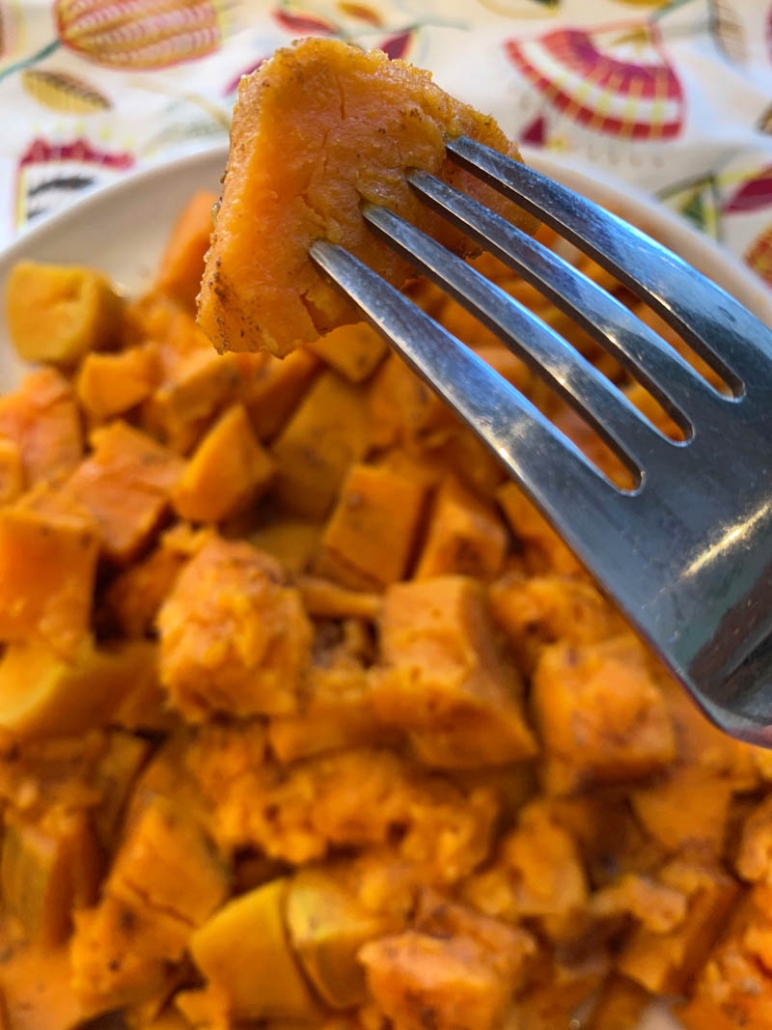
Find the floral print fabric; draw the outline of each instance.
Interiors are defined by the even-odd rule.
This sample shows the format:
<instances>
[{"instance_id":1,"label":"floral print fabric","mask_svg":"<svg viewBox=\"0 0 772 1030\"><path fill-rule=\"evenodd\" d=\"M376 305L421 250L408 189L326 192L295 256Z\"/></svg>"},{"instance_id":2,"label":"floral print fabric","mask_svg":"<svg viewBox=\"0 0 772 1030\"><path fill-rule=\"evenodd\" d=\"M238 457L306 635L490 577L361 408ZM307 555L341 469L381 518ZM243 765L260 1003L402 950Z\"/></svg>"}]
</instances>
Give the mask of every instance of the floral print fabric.
<instances>
[{"instance_id":1,"label":"floral print fabric","mask_svg":"<svg viewBox=\"0 0 772 1030\"><path fill-rule=\"evenodd\" d=\"M646 190L732 250L772 287L772 0L267 0L0 0L0 244L83 193L141 166L225 141L238 78L258 66L276 47L309 33L344 38L430 68L441 87L495 116L507 133L527 145L545 148L569 161L575 156Z\"/></svg>"}]
</instances>

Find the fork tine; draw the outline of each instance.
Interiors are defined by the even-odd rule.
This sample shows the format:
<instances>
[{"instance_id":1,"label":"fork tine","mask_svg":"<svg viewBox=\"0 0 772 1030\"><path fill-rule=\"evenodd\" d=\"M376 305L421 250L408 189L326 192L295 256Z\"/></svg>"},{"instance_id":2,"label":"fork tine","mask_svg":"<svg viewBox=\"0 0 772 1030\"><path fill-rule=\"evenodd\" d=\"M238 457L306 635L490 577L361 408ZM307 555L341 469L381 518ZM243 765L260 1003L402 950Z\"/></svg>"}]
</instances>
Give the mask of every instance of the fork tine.
<instances>
[{"instance_id":1,"label":"fork tine","mask_svg":"<svg viewBox=\"0 0 772 1030\"><path fill-rule=\"evenodd\" d=\"M537 288L560 309L576 320L578 324L644 384L685 430L688 426L685 416L698 405L703 414L714 418L719 407L725 407L725 399L676 352L626 306L560 256L472 198L426 172L414 171L407 176L412 186L427 203Z\"/></svg>"},{"instance_id":2,"label":"fork tine","mask_svg":"<svg viewBox=\"0 0 772 1030\"><path fill-rule=\"evenodd\" d=\"M578 504L594 517L594 527L601 535L609 524L626 520L614 503L630 496L612 485L562 433L545 418L537 408L473 352L346 250L325 241L316 241L309 250L314 262L354 301L368 321L379 329L422 378L469 424L550 519ZM588 542L570 531L565 535L570 546L574 546L581 555Z\"/></svg>"},{"instance_id":3,"label":"fork tine","mask_svg":"<svg viewBox=\"0 0 772 1030\"><path fill-rule=\"evenodd\" d=\"M563 397L591 421L597 430L628 463L631 458L640 471L656 458L657 452L673 448L673 443L660 434L616 388L586 359L541 319L444 247L388 209L365 204L362 214L369 226L420 271L426 274L478 317L512 350L558 390Z\"/></svg>"},{"instance_id":4,"label":"fork tine","mask_svg":"<svg viewBox=\"0 0 772 1030\"><path fill-rule=\"evenodd\" d=\"M646 300L722 375L736 393L751 392L768 378L772 352L772 332L736 300L667 249L611 213L530 168L465 137L447 141L447 151L454 160L541 218L620 279L628 288Z\"/></svg>"}]
</instances>

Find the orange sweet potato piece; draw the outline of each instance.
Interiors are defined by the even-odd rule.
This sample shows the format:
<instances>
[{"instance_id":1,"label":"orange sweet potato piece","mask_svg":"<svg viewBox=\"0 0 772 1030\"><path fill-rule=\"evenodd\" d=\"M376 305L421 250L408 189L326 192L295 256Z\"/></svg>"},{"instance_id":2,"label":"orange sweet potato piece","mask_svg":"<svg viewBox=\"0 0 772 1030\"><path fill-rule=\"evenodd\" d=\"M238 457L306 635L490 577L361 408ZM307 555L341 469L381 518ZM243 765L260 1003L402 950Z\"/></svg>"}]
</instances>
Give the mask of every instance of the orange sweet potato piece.
<instances>
[{"instance_id":1,"label":"orange sweet potato piece","mask_svg":"<svg viewBox=\"0 0 772 1030\"><path fill-rule=\"evenodd\" d=\"M682 995L687 991L694 976L700 969L718 936L725 928L727 919L738 894L738 884L718 867L694 864L684 860L674 860L659 871L658 878L662 884L682 893L687 900L687 910L682 921L666 934L640 925L624 944L616 960L616 968L628 978L655 994Z\"/></svg>"},{"instance_id":2,"label":"orange sweet potato piece","mask_svg":"<svg viewBox=\"0 0 772 1030\"><path fill-rule=\"evenodd\" d=\"M744 823L735 863L736 871L743 880L754 883L764 883L772 887L772 795L768 795L751 812Z\"/></svg>"},{"instance_id":3,"label":"orange sweet potato piece","mask_svg":"<svg viewBox=\"0 0 772 1030\"><path fill-rule=\"evenodd\" d=\"M361 391L331 370L320 376L310 388L289 422L272 445L271 450L277 466L277 477L273 493L285 510L309 519L322 519L327 515L350 465L363 457L368 447L365 401Z\"/></svg>"},{"instance_id":4,"label":"orange sweet potato piece","mask_svg":"<svg viewBox=\"0 0 772 1030\"><path fill-rule=\"evenodd\" d=\"M388 725L407 731L419 759L429 764L450 768L501 764L534 757L537 748L522 708L519 674L499 650L481 584L471 579L451 576L391 586L386 593L381 624L382 670L375 686L374 698L377 714Z\"/></svg>"},{"instance_id":5,"label":"orange sweet potato piece","mask_svg":"<svg viewBox=\"0 0 772 1030\"><path fill-rule=\"evenodd\" d=\"M99 546L98 526L88 511L54 491L42 487L13 504L0 510L0 639L8 641L40 641L64 655L72 654L89 629Z\"/></svg>"},{"instance_id":6,"label":"orange sweet potato piece","mask_svg":"<svg viewBox=\"0 0 772 1030\"><path fill-rule=\"evenodd\" d=\"M11 339L20 356L29 362L46 362L65 367L73 366L87 351L105 348L116 342L119 336L122 302L105 276L90 268L36 263L31 261L21 261L12 270L7 286L7 314Z\"/></svg>"},{"instance_id":7,"label":"orange sweet potato piece","mask_svg":"<svg viewBox=\"0 0 772 1030\"><path fill-rule=\"evenodd\" d=\"M264 360L243 383L240 396L249 413L257 437L262 441L270 441L282 430L323 366L319 358L308 349L303 347L281 360L267 353L263 355Z\"/></svg>"},{"instance_id":8,"label":"orange sweet potato piece","mask_svg":"<svg viewBox=\"0 0 772 1030\"><path fill-rule=\"evenodd\" d=\"M119 562L129 561L149 543L167 509L171 494L183 470L183 462L177 456L142 432L117 419L92 434L93 453L84 460L67 482L66 491L91 512L99 527L103 551L107 557Z\"/></svg>"},{"instance_id":9,"label":"orange sweet potato piece","mask_svg":"<svg viewBox=\"0 0 772 1030\"><path fill-rule=\"evenodd\" d=\"M593 785L629 782L667 769L675 756L675 740L665 701L650 672L642 646L631 636L622 636L596 644L574 646L560 642L545 649L535 670L532 687L532 707L545 750L544 785L549 793L570 793Z\"/></svg>"},{"instance_id":10,"label":"orange sweet potato piece","mask_svg":"<svg viewBox=\"0 0 772 1030\"><path fill-rule=\"evenodd\" d=\"M22 740L82 734L96 726L106 725L119 710L122 703L134 693L142 693L154 688L157 680L155 645L147 641L122 642L109 649L95 647L90 638L83 638L75 652L66 660L39 642L24 641L8 645L0 661L0 725Z\"/></svg>"},{"instance_id":11,"label":"orange sweet potato piece","mask_svg":"<svg viewBox=\"0 0 772 1030\"><path fill-rule=\"evenodd\" d=\"M258 714L286 714L296 711L300 679L310 656L311 630L297 591L283 584L283 572L274 560L243 542L228 542L216 537L207 542L178 577L157 619L161 635L161 678L172 702L189 720L199 721L218 711L243 716Z\"/></svg>"},{"instance_id":12,"label":"orange sweet potato piece","mask_svg":"<svg viewBox=\"0 0 772 1030\"><path fill-rule=\"evenodd\" d=\"M451 476L442 483L436 495L429 520L428 529L415 572L415 579L425 579L445 575L464 575L486 580L500 573L508 542L506 530L495 510L478 499Z\"/></svg>"},{"instance_id":13,"label":"orange sweet potato piece","mask_svg":"<svg viewBox=\"0 0 772 1030\"><path fill-rule=\"evenodd\" d=\"M354 588L380 590L405 576L423 507L425 492L416 481L401 476L387 468L359 464L351 467L343 484L338 502L326 526L322 537L320 554L315 565L316 570Z\"/></svg>"},{"instance_id":14,"label":"orange sweet potato piece","mask_svg":"<svg viewBox=\"0 0 772 1030\"><path fill-rule=\"evenodd\" d=\"M409 267L368 230L360 213L362 198L386 205L458 250L466 249L463 237L418 202L404 176L406 167L423 168L466 190L504 214L527 222L522 213L445 157L445 138L466 134L517 158L518 154L491 119L452 99L432 83L429 75L401 61L390 61L381 51L365 51L337 41L313 38L279 51L256 72L241 80L231 135L231 147L223 191L199 299L199 322L220 350L247 350L265 347L280 355L355 317L351 308L313 266L307 252L312 241L326 237L348 248L389 280L400 284L412 276Z\"/></svg>"},{"instance_id":15,"label":"orange sweet potato piece","mask_svg":"<svg viewBox=\"0 0 772 1030\"><path fill-rule=\"evenodd\" d=\"M101 863L97 842L85 813L56 808L47 812L41 820L35 821L11 813L6 816L0 868L0 882L5 913L18 920L27 942L47 949L63 942L71 931L74 911L94 902Z\"/></svg>"},{"instance_id":16,"label":"orange sweet potato piece","mask_svg":"<svg viewBox=\"0 0 772 1030\"><path fill-rule=\"evenodd\" d=\"M351 382L360 383L369 378L388 352L388 344L384 337L368 324L360 322L341 326L308 345L308 349Z\"/></svg>"},{"instance_id":17,"label":"orange sweet potato piece","mask_svg":"<svg viewBox=\"0 0 772 1030\"><path fill-rule=\"evenodd\" d=\"M442 938L407 930L400 934L382 937L365 945L359 954L366 971L368 987L378 1006L396 1030L424 1030L428 1026L440 1030L493 1030L500 1025L512 991L510 978L491 962L489 952L477 941L465 934Z\"/></svg>"},{"instance_id":18,"label":"orange sweet potato piece","mask_svg":"<svg viewBox=\"0 0 772 1030\"><path fill-rule=\"evenodd\" d=\"M560 641L576 646L597 643L623 631L624 625L622 618L591 584L564 576L535 576L507 575L490 586L489 595L493 615L504 631L523 671L531 674L540 655L548 645Z\"/></svg>"},{"instance_id":19,"label":"orange sweet potato piece","mask_svg":"<svg viewBox=\"0 0 772 1030\"><path fill-rule=\"evenodd\" d=\"M297 584L307 612L312 618L332 619L336 620L349 618L362 619L373 623L381 614L382 602L380 595L351 590L317 576L299 576Z\"/></svg>"},{"instance_id":20,"label":"orange sweet potato piece","mask_svg":"<svg viewBox=\"0 0 772 1030\"><path fill-rule=\"evenodd\" d=\"M772 972L770 968L770 940L772 936L772 896L767 886L756 886L738 905L724 934L719 940L701 971L687 1004L677 1008L678 1019L690 1030L739 1030L746 1028L765 1030L772 1028Z\"/></svg>"},{"instance_id":21,"label":"orange sweet potato piece","mask_svg":"<svg viewBox=\"0 0 772 1030\"><path fill-rule=\"evenodd\" d=\"M655 840L668 852L674 853L684 849L696 851L707 858L720 858L723 854L729 828L728 819L732 795L732 782L725 777L700 768L696 765L678 763L672 766L660 781L631 792L630 799L633 811L649 836Z\"/></svg>"},{"instance_id":22,"label":"orange sweet potato piece","mask_svg":"<svg viewBox=\"0 0 772 1030\"><path fill-rule=\"evenodd\" d=\"M604 984L597 1000L594 1005L589 1019L585 1024L585 1030L631 1030L638 1025L642 1016L650 1001L650 994L638 984L620 976L611 976Z\"/></svg>"},{"instance_id":23,"label":"orange sweet potato piece","mask_svg":"<svg viewBox=\"0 0 772 1030\"><path fill-rule=\"evenodd\" d=\"M69 950L65 944L55 948L18 948L6 955L6 961L0 964L0 987L3 1013L0 1023L4 1030L76 1030L88 1015L72 988Z\"/></svg>"},{"instance_id":24,"label":"orange sweet potato piece","mask_svg":"<svg viewBox=\"0 0 772 1030\"><path fill-rule=\"evenodd\" d=\"M16 392L0 397L0 437L6 437L18 446L21 458L25 486L29 487L45 480L52 480L69 473L76 467L83 454L83 435L74 393L66 379L52 368L43 368L28 374Z\"/></svg>"},{"instance_id":25,"label":"orange sweet potato piece","mask_svg":"<svg viewBox=\"0 0 772 1030\"><path fill-rule=\"evenodd\" d=\"M213 207L219 198L211 191L201 190L194 194L187 202L177 219L162 256L155 286L157 290L170 296L189 309L194 310L204 268L204 261L209 245L213 222Z\"/></svg>"},{"instance_id":26,"label":"orange sweet potato piece","mask_svg":"<svg viewBox=\"0 0 772 1030\"><path fill-rule=\"evenodd\" d=\"M262 526L249 535L250 542L260 550L264 551L276 558L283 567L292 575L300 575L306 571L318 549L323 527L317 523L299 519L281 517Z\"/></svg>"},{"instance_id":27,"label":"orange sweet potato piece","mask_svg":"<svg viewBox=\"0 0 772 1030\"><path fill-rule=\"evenodd\" d=\"M16 442L8 438L0 437L0 506L12 503L21 495L24 489L24 471L20 446Z\"/></svg>"},{"instance_id":28,"label":"orange sweet potato piece","mask_svg":"<svg viewBox=\"0 0 772 1030\"><path fill-rule=\"evenodd\" d=\"M113 354L89 354L81 364L76 382L76 389L79 403L94 420L99 421L122 414L146 399L155 389L159 376L158 354L154 348L147 346L138 346Z\"/></svg>"},{"instance_id":29,"label":"orange sweet potato piece","mask_svg":"<svg viewBox=\"0 0 772 1030\"><path fill-rule=\"evenodd\" d=\"M584 576L582 567L573 554L531 502L525 496L517 485L508 481L496 491L497 499L513 532L523 547L527 571L532 574L552 573L571 576Z\"/></svg>"},{"instance_id":30,"label":"orange sweet potato piece","mask_svg":"<svg viewBox=\"0 0 772 1030\"><path fill-rule=\"evenodd\" d=\"M174 507L179 516L193 522L219 522L242 511L263 494L273 478L274 466L271 458L255 437L245 408L238 404L228 409L208 432L187 464L174 489L172 499Z\"/></svg>"}]
</instances>

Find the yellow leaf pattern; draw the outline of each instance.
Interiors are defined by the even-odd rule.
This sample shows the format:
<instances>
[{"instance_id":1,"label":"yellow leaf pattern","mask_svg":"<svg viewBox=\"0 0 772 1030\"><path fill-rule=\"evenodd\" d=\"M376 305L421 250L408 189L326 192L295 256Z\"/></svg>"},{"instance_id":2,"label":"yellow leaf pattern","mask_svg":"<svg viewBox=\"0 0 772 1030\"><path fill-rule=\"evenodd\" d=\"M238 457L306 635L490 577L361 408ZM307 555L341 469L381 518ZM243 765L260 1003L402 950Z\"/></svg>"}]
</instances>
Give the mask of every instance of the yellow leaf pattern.
<instances>
[{"instance_id":1,"label":"yellow leaf pattern","mask_svg":"<svg viewBox=\"0 0 772 1030\"><path fill-rule=\"evenodd\" d=\"M109 109L112 105L105 95L86 81L69 73L51 70L28 69L21 73L21 83L26 92L45 107L63 114L78 115L90 114Z\"/></svg>"}]
</instances>

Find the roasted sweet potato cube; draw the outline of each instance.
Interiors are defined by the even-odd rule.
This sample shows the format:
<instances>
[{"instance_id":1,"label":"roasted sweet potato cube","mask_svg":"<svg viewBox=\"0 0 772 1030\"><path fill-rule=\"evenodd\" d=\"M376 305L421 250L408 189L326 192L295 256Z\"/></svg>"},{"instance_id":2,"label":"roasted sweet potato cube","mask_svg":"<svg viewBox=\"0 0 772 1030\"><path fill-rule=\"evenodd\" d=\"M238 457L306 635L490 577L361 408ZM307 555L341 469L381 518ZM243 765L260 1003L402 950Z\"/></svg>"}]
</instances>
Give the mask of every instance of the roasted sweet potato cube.
<instances>
[{"instance_id":1,"label":"roasted sweet potato cube","mask_svg":"<svg viewBox=\"0 0 772 1030\"><path fill-rule=\"evenodd\" d=\"M300 516L312 519L322 519L328 514L339 488L350 465L362 458L368 447L365 401L362 392L332 371L328 371L320 376L306 394L300 405L271 448L277 467L277 477L274 489L275 496L285 509Z\"/></svg>"},{"instance_id":2,"label":"roasted sweet potato cube","mask_svg":"<svg viewBox=\"0 0 772 1030\"><path fill-rule=\"evenodd\" d=\"M70 943L70 977L76 998L87 1014L92 1016L130 1005L139 1005L172 990L175 984L176 966L182 959L192 929L188 924L164 912L152 910L135 897L131 901L106 893L95 907L78 912L75 919L75 930Z\"/></svg>"},{"instance_id":3,"label":"roasted sweet potato cube","mask_svg":"<svg viewBox=\"0 0 772 1030\"><path fill-rule=\"evenodd\" d=\"M271 458L255 437L246 411L242 405L237 404L228 409L208 432L187 464L173 491L173 505L179 516L193 522L218 522L237 514L258 498L268 487L275 472Z\"/></svg>"},{"instance_id":4,"label":"roasted sweet potato cube","mask_svg":"<svg viewBox=\"0 0 772 1030\"><path fill-rule=\"evenodd\" d=\"M690 1030L741 1030L745 1028L768 1030L772 1027L772 974L770 970L770 938L772 934L772 896L768 887L760 885L754 888L738 905L728 925L699 974L687 1005L677 1007L678 1019Z\"/></svg>"},{"instance_id":5,"label":"roasted sweet potato cube","mask_svg":"<svg viewBox=\"0 0 772 1030\"><path fill-rule=\"evenodd\" d=\"M290 941L306 976L325 1003L335 1009L346 1009L363 1003L367 998L364 970L357 957L358 950L370 940L401 929L404 921L392 912L376 913L368 910L346 882L339 869L331 865L302 868L289 881L286 899L286 921Z\"/></svg>"},{"instance_id":6,"label":"roasted sweet potato cube","mask_svg":"<svg viewBox=\"0 0 772 1030\"><path fill-rule=\"evenodd\" d=\"M23 261L18 263L11 272L6 290L8 324L12 341L20 356L29 362L45 362L70 368L87 352L104 348L116 343L119 337L122 303L106 276L90 268Z\"/></svg>"},{"instance_id":7,"label":"roasted sweet potato cube","mask_svg":"<svg viewBox=\"0 0 772 1030\"><path fill-rule=\"evenodd\" d=\"M338 620L343 619L359 619L369 622L375 622L381 614L382 599L379 594L351 590L338 584L317 576L300 576L297 582L307 613L313 618Z\"/></svg>"},{"instance_id":8,"label":"roasted sweet potato cube","mask_svg":"<svg viewBox=\"0 0 772 1030\"><path fill-rule=\"evenodd\" d=\"M368 426L373 446L383 448L399 443L410 445L414 449L435 448L450 437L458 425L458 421L450 409L429 386L418 377L397 354L391 354L382 364L367 387Z\"/></svg>"},{"instance_id":9,"label":"roasted sweet potato cube","mask_svg":"<svg viewBox=\"0 0 772 1030\"><path fill-rule=\"evenodd\" d=\"M146 399L154 390L158 382L160 372L157 351L151 346L136 346L115 354L90 354L83 360L76 381L77 396L82 408L96 421L101 421L124 413Z\"/></svg>"},{"instance_id":10,"label":"roasted sweet potato cube","mask_svg":"<svg viewBox=\"0 0 772 1030\"><path fill-rule=\"evenodd\" d=\"M239 397L247 408L257 437L262 441L271 441L285 425L320 371L324 367L320 359L304 346L282 360L267 354L262 355L264 359L243 382Z\"/></svg>"},{"instance_id":11,"label":"roasted sweet potato cube","mask_svg":"<svg viewBox=\"0 0 772 1030\"><path fill-rule=\"evenodd\" d=\"M10 813L6 817L0 864L0 882L5 912L19 921L26 941L45 949L62 943L71 931L74 911L92 904L96 896L101 862L98 846L86 814L81 811L54 808L48 811L39 822Z\"/></svg>"},{"instance_id":12,"label":"roasted sweet potato cube","mask_svg":"<svg viewBox=\"0 0 772 1030\"><path fill-rule=\"evenodd\" d=\"M437 1030L494 1030L502 1020L511 992L510 980L492 965L487 951L473 938L463 935L442 938L407 930L400 934L382 937L366 944L359 953L366 970L368 988L382 1012L401 1030L424 1030L428 1024Z\"/></svg>"},{"instance_id":13,"label":"roasted sweet potato cube","mask_svg":"<svg viewBox=\"0 0 772 1030\"><path fill-rule=\"evenodd\" d=\"M0 967L0 998L3 1014L0 1021L3 1030L76 1030L89 1015L73 990L71 983L71 972L68 946L64 944L54 948L45 949L45 959L38 948L16 948ZM45 963L45 976L41 977L41 965Z\"/></svg>"},{"instance_id":14,"label":"roasted sweet potato cube","mask_svg":"<svg viewBox=\"0 0 772 1030\"><path fill-rule=\"evenodd\" d=\"M620 976L611 976L602 986L599 996L593 1006L591 1014L585 1025L586 1030L631 1030L638 1025L651 1000L649 993L637 983Z\"/></svg>"},{"instance_id":15,"label":"roasted sweet potato cube","mask_svg":"<svg viewBox=\"0 0 772 1030\"><path fill-rule=\"evenodd\" d=\"M268 729L270 745L279 760L286 763L325 752L377 743L389 736L374 714L369 680L366 670L355 665L341 664L330 668L314 667L307 674L304 684L304 705L301 714L272 718Z\"/></svg>"},{"instance_id":16,"label":"roasted sweet potato cube","mask_svg":"<svg viewBox=\"0 0 772 1030\"><path fill-rule=\"evenodd\" d=\"M96 764L94 776L95 787L101 794L101 801L92 811L92 823L98 840L106 855L113 856L121 841L120 830L128 800L141 770L151 751L151 742L135 734L121 730L111 730L107 748Z\"/></svg>"},{"instance_id":17,"label":"roasted sweet potato cube","mask_svg":"<svg viewBox=\"0 0 772 1030\"><path fill-rule=\"evenodd\" d=\"M497 490L496 497L514 534L523 548L527 571L533 575L548 573L573 576L583 576L584 572L579 562L554 530L514 483L507 482Z\"/></svg>"},{"instance_id":18,"label":"roasted sweet potato cube","mask_svg":"<svg viewBox=\"0 0 772 1030\"><path fill-rule=\"evenodd\" d=\"M261 526L250 535L249 540L256 548L273 556L290 574L298 576L306 571L317 551L323 530L323 525L302 519L280 518Z\"/></svg>"},{"instance_id":19,"label":"roasted sweet potato cube","mask_svg":"<svg viewBox=\"0 0 772 1030\"><path fill-rule=\"evenodd\" d=\"M469 250L468 240L418 201L404 177L405 168L414 167L437 173L505 215L532 227L532 220L446 157L445 138L465 134L517 158L517 148L508 142L493 120L450 98L431 82L431 76L401 61L391 61L379 51L365 51L337 41L314 38L277 51L259 70L241 81L231 134L231 152L199 301L199 322L220 350L253 350L264 347L280 356L343 323L357 320L351 306L314 266L307 251L314 240L326 238L343 245L392 282L401 285L413 275L408 265L368 230L360 209L362 198L390 207L457 251Z\"/></svg>"},{"instance_id":20,"label":"roasted sweet potato cube","mask_svg":"<svg viewBox=\"0 0 772 1030\"><path fill-rule=\"evenodd\" d=\"M64 655L72 654L88 631L91 615L100 535L96 522L88 511L54 491L41 487L13 505L0 509L0 639L10 641L40 641Z\"/></svg>"},{"instance_id":21,"label":"roasted sweet potato cube","mask_svg":"<svg viewBox=\"0 0 772 1030\"><path fill-rule=\"evenodd\" d=\"M188 201L178 216L162 256L155 286L158 291L170 296L190 310L194 310L204 268L204 259L209 246L213 222L213 208L219 197L210 191L202 190L195 193Z\"/></svg>"},{"instance_id":22,"label":"roasted sweet potato cube","mask_svg":"<svg viewBox=\"0 0 772 1030\"><path fill-rule=\"evenodd\" d=\"M216 990L226 999L228 1015L236 1022L242 1021L306 1019L312 1021L320 1013L303 976L288 939L285 919L288 878L279 878L229 902L192 936L190 948L194 962L207 980L209 988Z\"/></svg>"},{"instance_id":23,"label":"roasted sweet potato cube","mask_svg":"<svg viewBox=\"0 0 772 1030\"><path fill-rule=\"evenodd\" d=\"M154 688L157 678L155 645L145 641L123 642L109 649L96 647L87 636L69 659L62 658L44 644L26 641L8 645L0 661L0 725L22 740L77 735L109 722L129 696Z\"/></svg>"},{"instance_id":24,"label":"roasted sweet potato cube","mask_svg":"<svg viewBox=\"0 0 772 1030\"><path fill-rule=\"evenodd\" d=\"M8 438L0 436L0 506L12 503L23 493L25 486L25 481L21 450L16 442Z\"/></svg>"},{"instance_id":25,"label":"roasted sweet potato cube","mask_svg":"<svg viewBox=\"0 0 772 1030\"><path fill-rule=\"evenodd\" d=\"M130 902L138 898L150 909L169 915L192 927L201 926L226 899L229 888L229 876L226 864L217 854L194 815L162 796L156 796L149 801L128 827L126 836L116 854L104 887L106 893Z\"/></svg>"},{"instance_id":26,"label":"roasted sweet potato cube","mask_svg":"<svg viewBox=\"0 0 772 1030\"><path fill-rule=\"evenodd\" d=\"M55 480L72 472L83 456L84 445L80 417L72 388L66 379L52 368L42 368L28 374L16 391L0 398L0 437L6 438L18 446L21 459L25 487L31 487L43 481Z\"/></svg>"},{"instance_id":27,"label":"roasted sweet potato cube","mask_svg":"<svg viewBox=\"0 0 772 1030\"><path fill-rule=\"evenodd\" d=\"M243 542L227 542L215 536L194 557L179 576L157 619L161 635L160 674L171 701L189 720L200 721L217 711L242 716L258 714L287 714L296 711L301 677L310 658L311 630L297 591L283 584L283 572L274 560Z\"/></svg>"},{"instance_id":28,"label":"roasted sweet potato cube","mask_svg":"<svg viewBox=\"0 0 772 1030\"><path fill-rule=\"evenodd\" d=\"M598 643L623 631L625 622L592 584L564 576L537 576L507 575L490 586L489 596L493 615L504 631L523 671L531 674L543 650L550 644L560 641L575 646Z\"/></svg>"},{"instance_id":29,"label":"roasted sweet potato cube","mask_svg":"<svg viewBox=\"0 0 772 1030\"><path fill-rule=\"evenodd\" d=\"M428 529L415 572L415 579L427 579L444 575L464 575L484 579L492 578L500 572L508 544L507 532L495 510L481 501L466 489L453 477L448 477L441 485L436 495L429 519Z\"/></svg>"},{"instance_id":30,"label":"roasted sweet potato cube","mask_svg":"<svg viewBox=\"0 0 772 1030\"><path fill-rule=\"evenodd\" d=\"M117 419L92 434L93 452L78 468L68 481L66 491L89 510L98 524L103 550L106 556L118 562L128 562L150 542L168 506L172 492L183 471L183 462L177 456L142 432Z\"/></svg>"},{"instance_id":31,"label":"roasted sweet potato cube","mask_svg":"<svg viewBox=\"0 0 772 1030\"><path fill-rule=\"evenodd\" d=\"M621 636L601 643L575 647L569 644L557 643L544 650L535 671L532 685L532 707L545 751L544 784L549 793L569 793L600 784L629 782L667 769L675 756L675 740L665 701L650 672L642 646L631 636Z\"/></svg>"},{"instance_id":32,"label":"roasted sweet potato cube","mask_svg":"<svg viewBox=\"0 0 772 1030\"><path fill-rule=\"evenodd\" d=\"M631 792L630 801L636 817L648 835L656 841L668 852L695 850L707 857L719 858L723 855L729 827L728 819L732 797L732 783L726 777L695 765L678 763L672 766L661 780Z\"/></svg>"},{"instance_id":33,"label":"roasted sweet potato cube","mask_svg":"<svg viewBox=\"0 0 772 1030\"><path fill-rule=\"evenodd\" d=\"M490 916L513 922L525 917L539 919L546 933L559 937L569 930L587 904L588 886L580 852L572 836L559 823L547 804L538 800L527 805L519 814L516 826L501 841L497 854L489 867L471 877L464 889L465 895L476 908Z\"/></svg>"},{"instance_id":34,"label":"roasted sweet potato cube","mask_svg":"<svg viewBox=\"0 0 772 1030\"><path fill-rule=\"evenodd\" d=\"M754 809L744 822L735 865L738 874L745 881L772 886L772 795L768 795Z\"/></svg>"},{"instance_id":35,"label":"roasted sweet potato cube","mask_svg":"<svg viewBox=\"0 0 772 1030\"><path fill-rule=\"evenodd\" d=\"M318 571L356 589L379 590L405 577L423 507L425 492L417 481L403 477L387 468L358 464L351 468L342 486L337 504L325 528L321 543L321 550L315 566Z\"/></svg>"},{"instance_id":36,"label":"roasted sweet potato cube","mask_svg":"<svg viewBox=\"0 0 772 1030\"><path fill-rule=\"evenodd\" d=\"M308 345L309 349L351 382L359 383L369 378L388 352L388 344L383 336L366 323L359 323L341 326Z\"/></svg>"},{"instance_id":37,"label":"roasted sweet potato cube","mask_svg":"<svg viewBox=\"0 0 772 1030\"><path fill-rule=\"evenodd\" d=\"M429 764L453 768L506 763L534 757L536 746L523 712L518 673L499 651L481 583L464 577L441 577L431 580L392 585L386 593L381 624L382 669L373 690L377 714L386 724L408 731L419 760Z\"/></svg>"},{"instance_id":38,"label":"roasted sweet potato cube","mask_svg":"<svg viewBox=\"0 0 772 1030\"><path fill-rule=\"evenodd\" d=\"M724 931L728 917L738 894L738 884L718 866L695 865L685 860L674 860L659 871L658 878L663 885L680 892L687 898L687 910L683 921L666 934L640 925L626 941L616 959L616 969L654 994L682 995L687 991L694 976L701 968L719 934Z\"/></svg>"}]
</instances>

